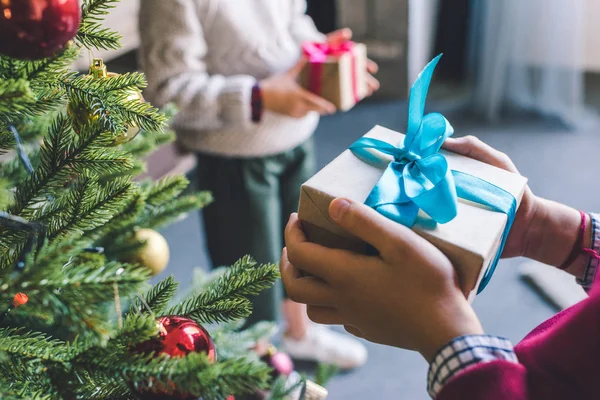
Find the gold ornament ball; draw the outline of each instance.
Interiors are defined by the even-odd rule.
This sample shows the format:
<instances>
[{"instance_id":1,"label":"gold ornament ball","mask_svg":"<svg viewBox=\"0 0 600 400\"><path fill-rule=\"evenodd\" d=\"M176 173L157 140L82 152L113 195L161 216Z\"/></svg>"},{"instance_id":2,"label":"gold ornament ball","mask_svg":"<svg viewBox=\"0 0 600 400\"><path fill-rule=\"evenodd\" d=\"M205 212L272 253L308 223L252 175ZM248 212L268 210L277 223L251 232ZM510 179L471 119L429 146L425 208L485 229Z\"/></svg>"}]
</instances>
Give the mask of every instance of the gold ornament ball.
<instances>
[{"instance_id":1,"label":"gold ornament ball","mask_svg":"<svg viewBox=\"0 0 600 400\"><path fill-rule=\"evenodd\" d=\"M170 252L168 244L165 238L159 233L151 229L140 229L135 232L134 238L136 241L145 242L145 245L141 248L127 260L132 263L136 263L147 267L152 273L152 275L157 275L164 271L168 264L170 256Z\"/></svg>"},{"instance_id":2,"label":"gold ornament ball","mask_svg":"<svg viewBox=\"0 0 600 400\"><path fill-rule=\"evenodd\" d=\"M83 105L76 102L70 101L67 107L67 112L72 118L73 122L73 126L76 132L80 132L81 128L90 121L96 121L99 117L93 114ZM96 79L100 79L108 77L118 76L119 74L108 72L106 66L101 59L94 59L89 72L88 78ZM126 127L125 131L118 134L115 138L113 145L119 145L131 141L142 130L137 125L133 124ZM144 102L145 100L140 92L136 90L128 90L126 100L129 101L134 101L138 100Z\"/></svg>"}]
</instances>

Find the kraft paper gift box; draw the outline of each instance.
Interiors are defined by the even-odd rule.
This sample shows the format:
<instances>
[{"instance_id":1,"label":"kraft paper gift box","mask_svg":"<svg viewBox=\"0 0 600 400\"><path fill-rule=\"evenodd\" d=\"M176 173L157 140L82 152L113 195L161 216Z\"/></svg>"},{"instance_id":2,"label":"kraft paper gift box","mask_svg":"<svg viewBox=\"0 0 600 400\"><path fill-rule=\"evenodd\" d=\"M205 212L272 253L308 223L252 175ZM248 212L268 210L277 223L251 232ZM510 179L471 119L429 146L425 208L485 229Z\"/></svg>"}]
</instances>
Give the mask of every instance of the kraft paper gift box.
<instances>
[{"instance_id":1,"label":"kraft paper gift box","mask_svg":"<svg viewBox=\"0 0 600 400\"><path fill-rule=\"evenodd\" d=\"M300 84L306 89L324 98L334 104L339 111L346 111L354 107L358 102L366 97L368 89L367 82L367 47L362 43L346 42L336 46L317 43L305 43L302 50L309 61L300 76Z\"/></svg>"},{"instance_id":2,"label":"kraft paper gift box","mask_svg":"<svg viewBox=\"0 0 600 400\"><path fill-rule=\"evenodd\" d=\"M299 217L309 240L327 247L345 249L360 253L367 253L369 249L368 245L335 224L329 216L328 208L332 200L339 197L348 198L363 204L384 173L385 167L371 165L358 158L350 150L346 150L302 186L299 210ZM487 209L477 204L471 203L458 198L458 215L446 224L436 224L421 210L413 230L441 250L452 262L458 273L463 291L472 302L486 267L493 261L498 250L507 221L507 215ZM451 170L457 170L482 179L512 194L519 205L528 181L522 176L505 171L481 162L442 150ZM404 135L382 127L377 126L365 136L396 145L403 142Z\"/></svg>"}]
</instances>

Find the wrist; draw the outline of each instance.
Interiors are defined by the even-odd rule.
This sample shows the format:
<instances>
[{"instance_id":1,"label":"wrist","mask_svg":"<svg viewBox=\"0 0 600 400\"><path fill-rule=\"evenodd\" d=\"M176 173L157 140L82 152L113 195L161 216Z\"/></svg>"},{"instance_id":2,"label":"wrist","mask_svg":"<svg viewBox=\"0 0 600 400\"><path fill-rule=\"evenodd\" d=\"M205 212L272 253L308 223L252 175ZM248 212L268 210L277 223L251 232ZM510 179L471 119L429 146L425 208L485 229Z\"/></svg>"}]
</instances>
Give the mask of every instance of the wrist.
<instances>
[{"instance_id":1,"label":"wrist","mask_svg":"<svg viewBox=\"0 0 600 400\"><path fill-rule=\"evenodd\" d=\"M251 98L251 118L253 123L259 123L262 119L263 114L264 110L264 103L263 94L260 83L258 82L252 87Z\"/></svg>"},{"instance_id":2,"label":"wrist","mask_svg":"<svg viewBox=\"0 0 600 400\"><path fill-rule=\"evenodd\" d=\"M265 79L258 82L257 84L260 88L261 91L262 105L265 110L272 110L273 104L272 87L271 83L269 79Z\"/></svg>"},{"instance_id":3,"label":"wrist","mask_svg":"<svg viewBox=\"0 0 600 400\"><path fill-rule=\"evenodd\" d=\"M578 238L582 224L580 212L568 206L544 199L536 199L537 203L535 214L531 221L530 227L526 235L526 247L524 256L546 264L558 267L563 265L573 250ZM585 263L575 260L566 270L574 275L579 276L579 269L583 269ZM591 233L589 215L586 224L588 228L584 234L583 247L589 247L591 240Z\"/></svg>"},{"instance_id":4,"label":"wrist","mask_svg":"<svg viewBox=\"0 0 600 400\"><path fill-rule=\"evenodd\" d=\"M445 302L438 307L439 313L439 318L432 318L431 331L425 333L422 337L423 341L420 345L418 351L430 364L440 349L456 338L471 335L483 335L484 331L482 326L474 311L462 294L458 294L460 295L456 302Z\"/></svg>"}]
</instances>

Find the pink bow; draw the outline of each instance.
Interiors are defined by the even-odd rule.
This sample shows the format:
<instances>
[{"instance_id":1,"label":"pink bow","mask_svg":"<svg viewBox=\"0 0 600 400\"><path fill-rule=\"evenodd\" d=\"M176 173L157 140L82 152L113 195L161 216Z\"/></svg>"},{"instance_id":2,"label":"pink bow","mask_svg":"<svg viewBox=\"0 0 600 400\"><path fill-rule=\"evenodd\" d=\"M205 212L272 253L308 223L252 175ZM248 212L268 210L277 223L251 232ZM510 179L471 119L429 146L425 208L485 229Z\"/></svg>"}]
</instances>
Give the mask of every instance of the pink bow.
<instances>
[{"instance_id":1,"label":"pink bow","mask_svg":"<svg viewBox=\"0 0 600 400\"><path fill-rule=\"evenodd\" d=\"M349 53L352 57L352 77L353 95L356 102L360 100L358 89L356 61L353 51L355 43L351 41L346 41L338 44L307 42L302 45L302 51L307 58L311 66L309 87L311 91L317 94L321 94L323 69L323 64L326 63L328 57L339 57Z\"/></svg>"}]
</instances>

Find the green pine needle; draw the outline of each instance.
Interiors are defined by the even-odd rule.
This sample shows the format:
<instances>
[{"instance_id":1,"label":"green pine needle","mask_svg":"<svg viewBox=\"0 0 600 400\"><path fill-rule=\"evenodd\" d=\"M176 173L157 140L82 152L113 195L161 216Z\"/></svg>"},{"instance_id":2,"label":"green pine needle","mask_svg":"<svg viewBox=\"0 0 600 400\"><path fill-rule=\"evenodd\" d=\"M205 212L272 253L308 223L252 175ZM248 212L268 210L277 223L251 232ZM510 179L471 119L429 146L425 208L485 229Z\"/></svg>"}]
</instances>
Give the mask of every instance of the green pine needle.
<instances>
[{"instance_id":1,"label":"green pine needle","mask_svg":"<svg viewBox=\"0 0 600 400\"><path fill-rule=\"evenodd\" d=\"M259 265L249 257L244 257L225 272L221 277L216 280L202 293L195 298L190 299L172 308L168 313L174 315L183 315L194 319L200 323L211 323L226 322L236 319L244 318L250 315L252 307L246 296L256 295L261 291L270 287L279 277L279 268L274 264Z\"/></svg>"},{"instance_id":2,"label":"green pine needle","mask_svg":"<svg viewBox=\"0 0 600 400\"><path fill-rule=\"evenodd\" d=\"M143 302L138 299L135 303L135 308L146 313L153 313L156 315L161 315L168 305L177 291L178 283L174 280L173 276L169 276L156 285L147 293L144 296L145 301Z\"/></svg>"},{"instance_id":3,"label":"green pine needle","mask_svg":"<svg viewBox=\"0 0 600 400\"><path fill-rule=\"evenodd\" d=\"M189 180L184 176L169 176L171 177L166 177L156 182L152 182L145 185L146 203L150 206L161 206L166 204L179 196L189 185Z\"/></svg>"},{"instance_id":4,"label":"green pine needle","mask_svg":"<svg viewBox=\"0 0 600 400\"><path fill-rule=\"evenodd\" d=\"M29 82L24 79L9 79L7 80L0 80L0 122L2 114L17 113L26 110L28 106L34 102L35 98L34 93L31 91Z\"/></svg>"}]
</instances>

